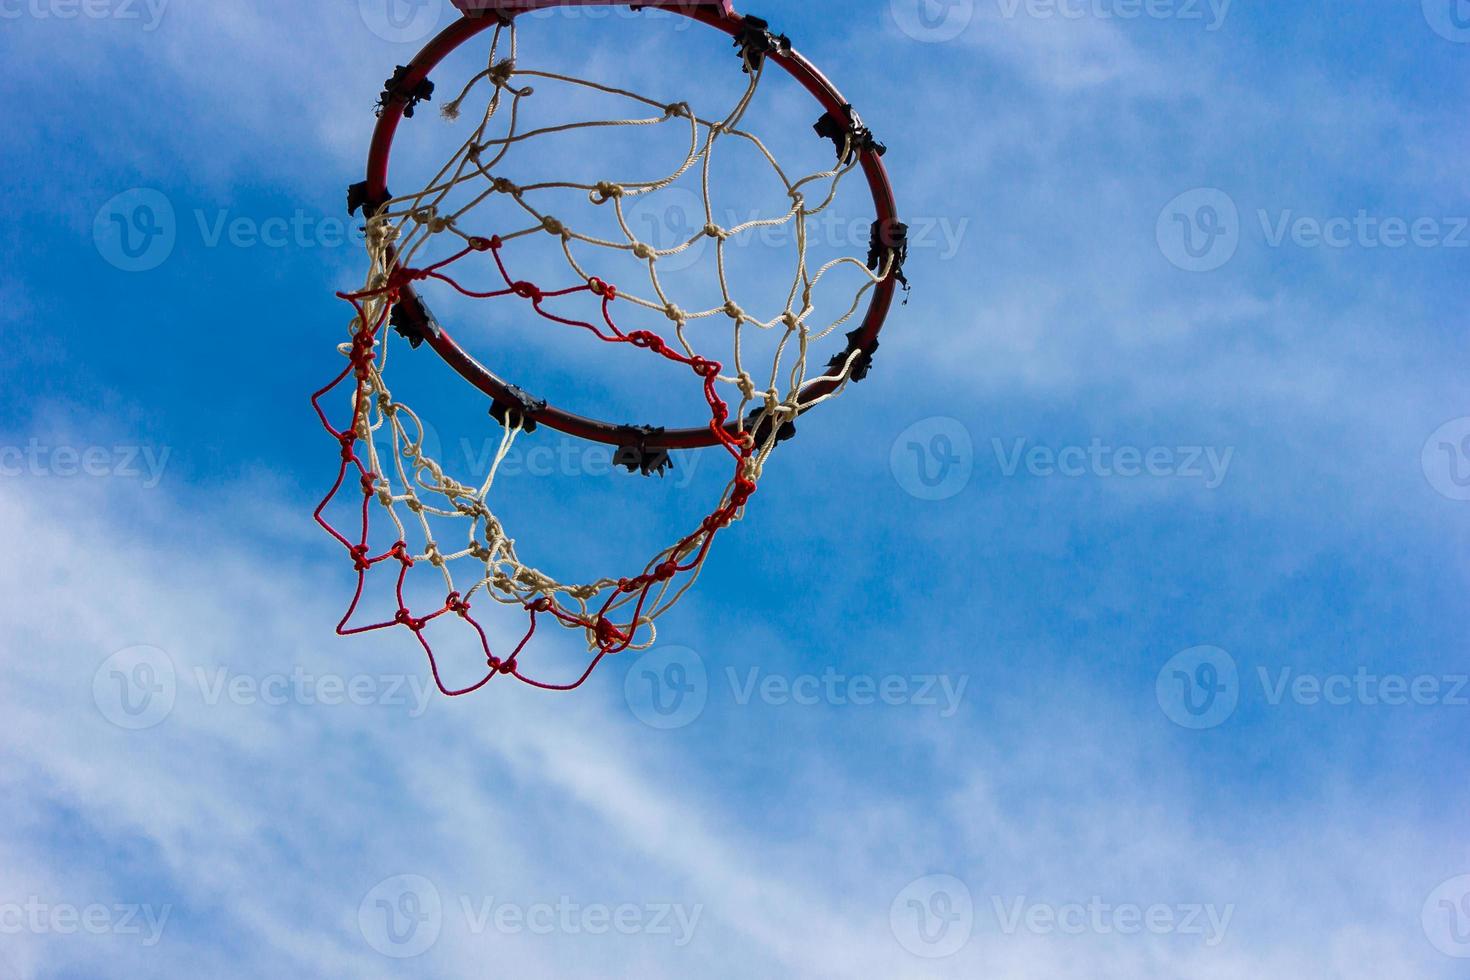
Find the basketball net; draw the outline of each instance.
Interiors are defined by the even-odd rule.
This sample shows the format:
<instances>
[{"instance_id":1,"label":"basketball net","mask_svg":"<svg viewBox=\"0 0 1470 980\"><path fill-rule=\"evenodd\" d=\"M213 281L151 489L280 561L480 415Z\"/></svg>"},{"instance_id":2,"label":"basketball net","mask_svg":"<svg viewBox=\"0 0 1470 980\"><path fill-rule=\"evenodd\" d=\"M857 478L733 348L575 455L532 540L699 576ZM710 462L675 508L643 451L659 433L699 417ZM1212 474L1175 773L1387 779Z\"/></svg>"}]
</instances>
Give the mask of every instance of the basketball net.
<instances>
[{"instance_id":1,"label":"basketball net","mask_svg":"<svg viewBox=\"0 0 1470 980\"><path fill-rule=\"evenodd\" d=\"M740 127L765 74L766 59L760 50L743 51L748 83L735 105L719 119L704 119L684 102L668 103L602 83L522 66L514 22L495 28L487 63L442 110L449 121L473 119L469 135L423 189L365 209L369 271L363 288L341 296L351 305L350 340L338 348L348 363L334 380L312 397L322 423L341 446L338 477L314 517L344 547L356 571L358 587L336 631L345 636L400 627L412 632L427 653L439 689L450 696L469 694L502 674L550 691L580 687L606 657L654 643L656 622L693 587L719 533L741 519L771 454L798 414L838 394L865 371L868 353L853 349L824 365L810 362L812 347L849 323L869 291L898 270L899 254L838 258L814 268L807 263L811 221L832 205L842 181L859 165L861 130L848 131L833 169L798 177L789 176L759 137ZM567 584L523 560L491 503L502 466L515 443L534 429L534 402L496 408L503 430L486 476L463 483L426 452L426 426L410 406L395 398L388 379L392 352L431 339L435 324L425 307L407 308L408 287L433 281L473 300L519 305L544 326L645 352L701 392L715 446L729 461L732 476L709 514L631 575ZM688 151L657 181L547 182L518 186L502 175L511 154L536 152L538 140L573 130L595 130L609 138L652 126L688 131ZM742 308L727 279L727 250L738 236L778 226L790 228L794 266L784 308L756 312ZM711 164L727 141L746 141L786 188L787 210L730 227L717 224ZM663 249L639 239L625 210L687 177L702 188L705 224L688 239ZM582 88L629 105L629 116L525 129L522 109L543 89ZM722 304L705 309L681 309L674 277L660 272L660 263L701 245L711 243ZM526 651L539 625L548 621L583 634L588 661L566 679L548 680L535 670ZM433 644L456 620L474 636L485 667L467 688L446 685ZM611 210L622 235L610 238L580 232L568 219L542 210L551 191L582 191L591 207ZM517 244L534 236L551 236L566 258L566 276L540 286L516 277ZM839 268L852 266L862 274L850 305L837 318L814 324L814 289ZM484 599L525 611L529 625L513 644L494 644L473 610ZM609 250L624 253L647 266L646 282L616 284L597 277L593 263ZM445 598L435 609L411 610L404 589L411 573L441 576ZM374 575L396 577L397 607L385 618L366 614L365 586ZM645 448L634 431L619 461L648 474L667 466L666 452ZM510 202L526 216L516 228L477 228L477 214L489 201ZM697 349L693 338L709 336L702 321L728 322L734 344L718 359ZM770 365L749 364L743 341L753 330L774 338L775 357ZM349 503L350 530L338 529L326 512L339 499ZM803 389L824 376L834 382L824 395L802 398ZM583 320L571 310L577 296L598 313ZM538 167L554 165L555 155L542 149ZM431 242L445 257L428 260Z\"/></svg>"}]
</instances>

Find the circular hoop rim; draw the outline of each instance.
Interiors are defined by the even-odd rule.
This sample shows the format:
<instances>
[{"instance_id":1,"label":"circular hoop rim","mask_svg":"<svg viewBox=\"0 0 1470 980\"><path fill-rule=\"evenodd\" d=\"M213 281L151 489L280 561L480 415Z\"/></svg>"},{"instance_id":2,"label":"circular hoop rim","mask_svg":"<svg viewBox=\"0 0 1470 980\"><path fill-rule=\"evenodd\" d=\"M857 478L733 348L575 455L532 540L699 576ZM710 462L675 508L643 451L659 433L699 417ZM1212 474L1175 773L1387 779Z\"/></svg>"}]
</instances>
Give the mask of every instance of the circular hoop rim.
<instances>
[{"instance_id":1,"label":"circular hoop rim","mask_svg":"<svg viewBox=\"0 0 1470 980\"><path fill-rule=\"evenodd\" d=\"M399 91L411 91L460 46L508 18L537 9L570 5L652 7L670 10L737 37L746 23L733 9L732 0L625 0L453 0L464 15L427 43L399 78ZM427 341L453 370L498 403L521 407L523 396L518 388L494 374L458 344L442 325ZM386 99L373 134L366 175L368 201L387 200L388 174L394 139L408 104L400 95ZM851 128L856 122L849 103L819 69L794 50L774 50L766 56L779 64L814 97L828 113ZM576 415L549 404L531 414L530 420L569 435L614 446L626 445L630 427ZM877 219L883 229L897 223L898 217L889 176L877 149L863 148L859 159L872 193ZM892 305L898 278L892 272L877 285L853 346L872 351ZM706 426L658 431L639 437L651 449L701 449L721 442L714 426ZM798 394L799 415L843 384L843 380L825 377L808 383ZM401 290L401 301L417 299L411 285ZM727 428L731 434L738 433L742 422L734 421Z\"/></svg>"}]
</instances>

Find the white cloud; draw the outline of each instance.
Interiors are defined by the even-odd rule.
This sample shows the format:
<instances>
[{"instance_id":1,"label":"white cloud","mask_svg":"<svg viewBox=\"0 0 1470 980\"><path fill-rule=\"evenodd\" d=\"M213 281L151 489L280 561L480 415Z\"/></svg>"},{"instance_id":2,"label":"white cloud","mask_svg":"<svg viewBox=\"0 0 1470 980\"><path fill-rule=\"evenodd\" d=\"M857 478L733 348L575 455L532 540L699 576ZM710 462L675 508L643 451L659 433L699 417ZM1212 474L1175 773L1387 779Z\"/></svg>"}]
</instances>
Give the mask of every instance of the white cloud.
<instances>
[{"instance_id":1,"label":"white cloud","mask_svg":"<svg viewBox=\"0 0 1470 980\"><path fill-rule=\"evenodd\" d=\"M355 930L358 902L382 878L408 872L432 878L446 900L445 930L429 962L457 974L490 957L522 977L592 968L654 976L749 976L751 966L801 976L971 976L977 968L1037 979L1084 968L1091 976L1248 977L1279 969L1310 977L1317 943L1352 944L1334 977L1398 977L1416 961L1414 883L1436 866L1425 831L1394 823L1370 827L1361 814L1327 801L1298 801L1252 838L1230 839L1172 788L1163 719L1128 720L1069 691L1009 704L1002 739L962 721L875 727L882 770L868 777L833 777L820 795L789 799L710 788L758 780L765 761L688 784L679 774L701 769L708 732L651 733L611 706L619 684L611 671L577 696L549 698L506 686L454 704L436 699L420 719L395 706L204 704L196 671L220 667L255 679L296 669L371 675L424 670L407 638L330 642L332 572L281 548L269 529L240 529L214 541L120 520L119 503L12 481L0 501L13 552L36 557L0 571L6 637L0 696L8 726L3 758L10 798L24 801L0 834L0 851L28 855L4 888L78 903L143 887L136 901L173 904L172 932L148 960L124 948L115 975L140 975L209 951L211 934L251 936L247 952L214 967L213 975L258 975L265 963L316 973L388 973ZM1096 892L1116 902L1217 902L1237 905L1234 930L1217 949L1188 939L999 935L992 903L1086 901ZM555 901L563 894L583 903L673 901L704 906L695 941L682 951L655 937L471 935L458 900ZM941 870L967 879L981 909L977 935L955 959L934 965L910 958L888 934L888 903L911 878ZM92 703L92 674L111 651L141 642L167 649L179 673L175 710L156 728L132 733L110 726ZM110 946L26 936L13 950L22 976L44 964L99 962ZM914 753L934 753L939 781L914 798L889 797L891 780ZM812 814L769 840L741 827L749 805ZM843 746L819 737L792 760L800 767L826 772ZM217 528L223 515L171 501L172 523ZM66 811L85 845L47 833L49 815ZM1109 741L1079 754L1078 743L1102 731ZM105 868L90 864L91 849L110 856Z\"/></svg>"}]
</instances>

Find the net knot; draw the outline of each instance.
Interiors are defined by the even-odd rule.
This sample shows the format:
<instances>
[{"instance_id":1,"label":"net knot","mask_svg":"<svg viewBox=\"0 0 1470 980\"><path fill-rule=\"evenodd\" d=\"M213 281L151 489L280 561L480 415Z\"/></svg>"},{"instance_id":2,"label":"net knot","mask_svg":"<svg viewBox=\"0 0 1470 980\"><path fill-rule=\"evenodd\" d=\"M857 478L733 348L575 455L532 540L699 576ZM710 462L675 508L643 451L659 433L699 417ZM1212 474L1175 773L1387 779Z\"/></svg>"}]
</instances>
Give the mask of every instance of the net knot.
<instances>
[{"instance_id":1,"label":"net knot","mask_svg":"<svg viewBox=\"0 0 1470 980\"><path fill-rule=\"evenodd\" d=\"M664 114L665 118L685 117L686 118L692 117L693 113L691 108L687 102L678 102L669 104L664 107Z\"/></svg>"},{"instance_id":2,"label":"net knot","mask_svg":"<svg viewBox=\"0 0 1470 980\"><path fill-rule=\"evenodd\" d=\"M426 269L418 269L399 266L394 269L388 277L387 290L391 293L396 293L404 286L415 281L422 281L428 279L431 273Z\"/></svg>"},{"instance_id":3,"label":"net knot","mask_svg":"<svg viewBox=\"0 0 1470 980\"><path fill-rule=\"evenodd\" d=\"M591 277L588 284L590 289L594 295L602 296L610 300L616 299L617 295L617 289L614 285L607 283L596 277Z\"/></svg>"},{"instance_id":4,"label":"net knot","mask_svg":"<svg viewBox=\"0 0 1470 980\"><path fill-rule=\"evenodd\" d=\"M374 362L374 346L372 337L360 337L355 340L350 350L349 358L359 377L365 376L367 367Z\"/></svg>"},{"instance_id":5,"label":"net knot","mask_svg":"<svg viewBox=\"0 0 1470 980\"><path fill-rule=\"evenodd\" d=\"M727 240L730 236L728 231L713 223L709 223L704 227L703 231L705 235L723 241Z\"/></svg>"},{"instance_id":6,"label":"net knot","mask_svg":"<svg viewBox=\"0 0 1470 980\"><path fill-rule=\"evenodd\" d=\"M726 302L723 308L725 314L738 322L742 322L747 318L745 313L741 307L732 300Z\"/></svg>"},{"instance_id":7,"label":"net knot","mask_svg":"<svg viewBox=\"0 0 1470 980\"><path fill-rule=\"evenodd\" d=\"M515 60L508 58L489 68L487 75L490 81L498 87L509 88L509 80L515 75Z\"/></svg>"},{"instance_id":8,"label":"net knot","mask_svg":"<svg viewBox=\"0 0 1470 980\"><path fill-rule=\"evenodd\" d=\"M460 593L456 591L450 593L446 599L446 608L451 611L463 617L470 611L470 604L463 599Z\"/></svg>"},{"instance_id":9,"label":"net knot","mask_svg":"<svg viewBox=\"0 0 1470 980\"><path fill-rule=\"evenodd\" d=\"M653 261L656 257L655 249L644 243L636 243L633 247L632 252L637 258L648 261Z\"/></svg>"},{"instance_id":10,"label":"net knot","mask_svg":"<svg viewBox=\"0 0 1470 980\"><path fill-rule=\"evenodd\" d=\"M400 608L395 615L395 623L406 626L415 632L421 631L425 625L424 621L413 617L410 610L406 608Z\"/></svg>"},{"instance_id":11,"label":"net knot","mask_svg":"<svg viewBox=\"0 0 1470 980\"><path fill-rule=\"evenodd\" d=\"M529 568L521 568L514 577L516 581L533 588L540 589L556 585L535 569Z\"/></svg>"},{"instance_id":12,"label":"net knot","mask_svg":"<svg viewBox=\"0 0 1470 980\"><path fill-rule=\"evenodd\" d=\"M431 541L426 543L425 548L425 557L434 567L443 567L445 560L438 547L436 542Z\"/></svg>"},{"instance_id":13,"label":"net knot","mask_svg":"<svg viewBox=\"0 0 1470 980\"><path fill-rule=\"evenodd\" d=\"M788 331L797 331L802 329L803 325L801 318L789 311L781 316L781 322L787 327Z\"/></svg>"},{"instance_id":14,"label":"net knot","mask_svg":"<svg viewBox=\"0 0 1470 980\"><path fill-rule=\"evenodd\" d=\"M355 570L362 572L368 571L371 567L371 563L368 557L368 549L366 545L357 545L350 548L350 553L354 561Z\"/></svg>"},{"instance_id":15,"label":"net knot","mask_svg":"<svg viewBox=\"0 0 1470 980\"><path fill-rule=\"evenodd\" d=\"M664 314L670 320L677 323L682 323L687 321L687 313L670 301L664 308Z\"/></svg>"},{"instance_id":16,"label":"net knot","mask_svg":"<svg viewBox=\"0 0 1470 980\"><path fill-rule=\"evenodd\" d=\"M565 238L569 237L569 233L564 224L553 216L547 216L542 219L542 226L544 230L551 234Z\"/></svg>"},{"instance_id":17,"label":"net knot","mask_svg":"<svg viewBox=\"0 0 1470 980\"><path fill-rule=\"evenodd\" d=\"M753 379L748 372L741 371L736 380L736 383L744 399L749 400L754 398L755 394L755 387Z\"/></svg>"},{"instance_id":18,"label":"net knot","mask_svg":"<svg viewBox=\"0 0 1470 980\"><path fill-rule=\"evenodd\" d=\"M507 178L497 177L492 180L492 184L493 190L499 193L510 194L515 195L519 190L518 186Z\"/></svg>"},{"instance_id":19,"label":"net knot","mask_svg":"<svg viewBox=\"0 0 1470 980\"><path fill-rule=\"evenodd\" d=\"M624 197L625 189L619 184L607 181L601 181L596 184L594 191L589 195L593 204L602 204L611 199Z\"/></svg>"},{"instance_id":20,"label":"net knot","mask_svg":"<svg viewBox=\"0 0 1470 980\"><path fill-rule=\"evenodd\" d=\"M452 225L452 219L440 216L434 206L415 210L412 214L413 220L417 223L427 227L433 233L441 233Z\"/></svg>"},{"instance_id":21,"label":"net knot","mask_svg":"<svg viewBox=\"0 0 1470 980\"><path fill-rule=\"evenodd\" d=\"M398 541L394 545L390 552L390 556L400 561L400 563L406 567L412 567L415 563L413 558L409 554L407 548L407 543L403 541Z\"/></svg>"},{"instance_id":22,"label":"net knot","mask_svg":"<svg viewBox=\"0 0 1470 980\"><path fill-rule=\"evenodd\" d=\"M519 281L513 284L512 289L515 295L524 299L528 299L535 303L539 304L544 298L544 294L535 284L524 281Z\"/></svg>"},{"instance_id":23,"label":"net knot","mask_svg":"<svg viewBox=\"0 0 1470 980\"><path fill-rule=\"evenodd\" d=\"M641 349L647 349L657 352L662 352L667 349L664 340L656 334L648 331L636 331L628 334L628 341L634 346Z\"/></svg>"},{"instance_id":24,"label":"net knot","mask_svg":"<svg viewBox=\"0 0 1470 980\"><path fill-rule=\"evenodd\" d=\"M615 624L604 616L599 616L594 626L594 630L599 647L608 648L624 643L628 638Z\"/></svg>"},{"instance_id":25,"label":"net knot","mask_svg":"<svg viewBox=\"0 0 1470 980\"><path fill-rule=\"evenodd\" d=\"M375 247L381 248L398 240L399 236L399 231L397 227L380 218L374 217L366 227L366 234L368 242Z\"/></svg>"}]
</instances>

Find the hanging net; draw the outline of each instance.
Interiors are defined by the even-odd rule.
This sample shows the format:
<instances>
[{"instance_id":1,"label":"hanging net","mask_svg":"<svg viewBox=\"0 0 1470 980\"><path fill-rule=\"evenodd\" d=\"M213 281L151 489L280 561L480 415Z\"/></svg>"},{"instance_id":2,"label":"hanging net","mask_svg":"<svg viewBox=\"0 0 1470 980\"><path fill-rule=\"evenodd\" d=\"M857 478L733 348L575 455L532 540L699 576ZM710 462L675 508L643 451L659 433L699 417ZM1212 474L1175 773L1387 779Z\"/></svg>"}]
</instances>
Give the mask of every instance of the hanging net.
<instances>
[{"instance_id":1,"label":"hanging net","mask_svg":"<svg viewBox=\"0 0 1470 980\"><path fill-rule=\"evenodd\" d=\"M340 448L338 477L314 517L342 546L356 571L357 588L336 631L343 636L400 627L418 638L443 693L465 695L504 675L550 691L577 688L606 657L654 643L656 622L694 585L719 533L741 519L774 448L792 434L797 416L842 392L867 372L887 298L874 320L872 294L902 279L902 224L879 220L867 255L809 262L809 232L854 170L875 164L882 150L851 112L823 117L817 130L837 147L831 168L802 176L788 173L744 121L772 59L795 59L788 42L751 17L732 25L746 84L735 103L706 116L692 107L526 64L512 17L494 22L487 60L442 112L465 135L452 155L422 188L404 197L355 186L352 205L364 208L369 269L363 288L341 296L352 308L341 373L312 397L319 417ZM454 298L506 305L519 322L567 333L567 339L629 350L659 365L667 384L685 384L709 417L683 444L702 444L728 462L730 478L702 521L682 529L640 569L568 584L525 559L495 510L495 495L515 488L498 477L511 447L544 424L617 445L619 464L645 474L661 473L677 440L660 428L581 424L492 376L456 345L419 296L427 289L449 290ZM428 454L425 423L392 390L390 363L426 344L490 394L501 434L487 475L456 476ZM677 132L679 149L647 180L611 172L595 180L557 179L557 152L542 147L557 134L594 133L600 140L637 139L653 130ZM737 142L772 172L785 192L785 209L726 227L717 221L715 160ZM785 227L791 256L784 304L746 309L732 288L728 250L751 232ZM705 219L685 240L660 244L642 239L629 210L677 185L698 187ZM552 678L529 650L534 633L550 624L578 632L586 642L586 661ZM447 684L435 647L450 630L467 630L480 663L468 687ZM538 128L524 122L538 100L556 100L561 109L585 104L576 92L627 107L616 118L566 119ZM434 92L422 68L409 67L390 80L380 112L407 117ZM717 302L697 308L681 307L680 279L696 274L686 253L700 249ZM486 601L525 611L526 627L501 643L475 613ZM558 250L562 268L545 281L529 282L516 268L538 241ZM412 609L410 576L442 578L442 602ZM643 270L629 281L613 282L598 264L613 253ZM816 291L839 280L846 300L817 318ZM373 614L369 582L386 579L397 602ZM513 183L509 164L528 157L545 181ZM814 353L825 338L847 335L847 347L826 361Z\"/></svg>"}]
</instances>

